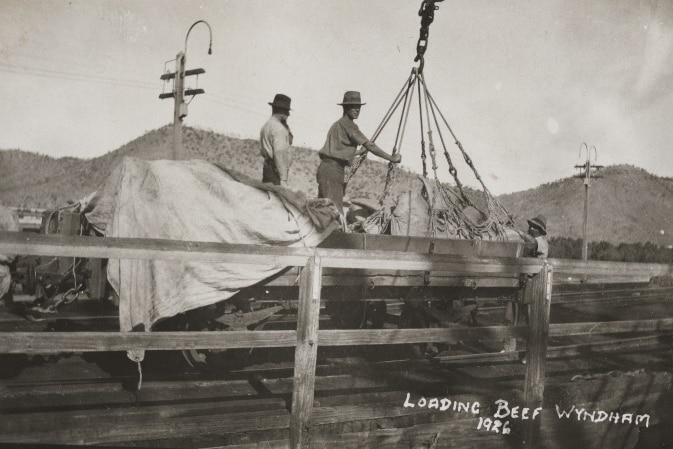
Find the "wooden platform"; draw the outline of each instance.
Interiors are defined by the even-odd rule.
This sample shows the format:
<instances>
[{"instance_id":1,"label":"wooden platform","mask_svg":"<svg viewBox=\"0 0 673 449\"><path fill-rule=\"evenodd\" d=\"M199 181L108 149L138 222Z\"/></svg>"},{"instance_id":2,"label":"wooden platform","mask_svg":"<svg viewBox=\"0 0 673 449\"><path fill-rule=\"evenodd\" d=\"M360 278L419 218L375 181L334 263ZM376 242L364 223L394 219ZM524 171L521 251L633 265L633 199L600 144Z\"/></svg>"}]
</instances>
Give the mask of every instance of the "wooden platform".
<instances>
[{"instance_id":1,"label":"wooden platform","mask_svg":"<svg viewBox=\"0 0 673 449\"><path fill-rule=\"evenodd\" d=\"M604 278L618 283L641 282L673 274L672 265L546 260L479 253L478 243L466 254L442 254L373 249L289 248L162 240L29 236L0 233L0 250L10 253L101 258L177 259L252 264L273 262L281 266L303 267L297 283L297 323L295 329L262 331L115 332L79 329L4 332L0 349L7 361L2 393L24 386L28 405L8 408L0 435L9 444L40 441L163 447L333 447L530 447L618 447L637 442L654 425L669 429L666 392L670 389L670 337L673 327L669 296L647 297L648 307L631 297L623 305L606 298L553 302L555 279L566 279L566 286L600 284ZM319 325L324 280L335 270L362 270L369 277L373 266L385 273L383 282L397 279L395 273L420 272L425 283L428 273L479 279L506 278L527 280L520 292L520 308L529 311L516 326L504 325L498 304L485 305L499 316L494 326L485 319L475 327L444 325L397 329L333 330ZM109 351L156 350L168 358L176 349L228 349L227 356L245 351L261 358L248 360L243 369L223 358L211 374L175 373L176 360L165 360L153 368L148 358L139 370L133 364L110 362ZM142 388L132 402L99 400L101 391L78 384L106 384L108 377L126 393L135 391L142 372L143 383L159 382L157 392L166 390L164 382L178 382L177 388L190 393L145 400ZM29 403L40 398L41 381L29 378L21 385L11 384L33 368L40 369L39 354L50 353L47 385L56 388L45 395L70 399L61 406L57 400L42 408L32 409ZM247 381L257 394L208 393L192 401L191 392L209 382ZM78 359L102 368L106 375L61 377L57 369L61 361ZM442 348L432 362L408 361L404 349L429 342ZM526 351L495 352L516 337ZM269 380L292 386L290 395L270 388ZM507 423L497 399L507 400L513 422ZM450 400L464 409L436 410ZM361 389L351 377L375 383ZM567 408L567 417L558 416L556 405ZM581 406L579 421L571 419L576 406ZM334 376L350 376L342 386ZM77 354L65 359L58 356L64 352ZM649 312L649 316L632 313L637 309ZM32 367L19 363L27 357ZM417 406L404 405L407 399Z\"/></svg>"},{"instance_id":2,"label":"wooden platform","mask_svg":"<svg viewBox=\"0 0 673 449\"><path fill-rule=\"evenodd\" d=\"M17 367L17 373L4 373L1 390L0 443L110 444L147 447L288 447L289 407L292 394L292 352L271 354L260 349L254 358L267 360L241 370L217 371L207 374L179 370L167 354L155 354L143 364L143 382L139 394L134 394L138 378L136 368L122 353L103 353L62 357L55 361L37 357L21 362L3 357L4 371L8 362ZM310 422L312 447L417 447L437 433L437 447L514 447L520 427L516 420L509 420L513 432L508 436L477 429L479 418L494 417L496 399L507 399L511 405L520 404L524 365L518 362L486 363L463 363L453 366L438 366L422 361L404 362L382 361L400 355L394 348L371 348L320 352L317 370L314 409ZM622 352L549 360L543 419L544 448L633 447L641 433L638 426L557 419L554 404L600 410L650 414L650 427L669 422L672 378L670 341ZM403 407L408 394L417 405L420 397L480 403L479 414Z\"/></svg>"},{"instance_id":3,"label":"wooden platform","mask_svg":"<svg viewBox=\"0 0 673 449\"><path fill-rule=\"evenodd\" d=\"M140 391L136 393L139 377L136 365L121 352L38 356L0 355L0 443L29 445L35 443L191 448L219 447L240 448L287 448L293 385L293 348L262 348L247 352L245 363L237 366L224 355L220 364L208 373L185 368L177 352L150 352L142 366L143 378ZM479 354L496 352L500 342L487 339L452 346L443 361L410 360L405 345L388 345L320 348L317 362L314 407L309 423L311 447L374 448L420 447L436 438L435 448L487 448L518 447L522 420L511 419L509 436L479 428L479 418L493 418L497 399L506 399L511 406L521 405L525 366L517 353L479 359ZM671 337L621 336L625 344L613 345L614 336L552 337L548 354L544 409L541 414L543 448L635 448L639 441L667 438L665 430L671 427L673 354ZM673 316L672 291L635 285L617 289L567 286L557 289L551 313L552 323L575 322L580 315L589 321ZM20 324L34 330L65 322L71 331L86 331L103 324L114 331L114 317L104 304L83 301L55 319L32 323L1 310L0 323L7 332ZM568 411L572 406L586 409L650 415L649 426L558 418L556 404ZM417 407L421 397L480 404L479 415L451 410L441 411ZM493 306L482 309L478 318L487 324L502 318L502 307ZM404 407L408 395L416 408ZM592 341L590 349L581 345Z\"/></svg>"}]
</instances>

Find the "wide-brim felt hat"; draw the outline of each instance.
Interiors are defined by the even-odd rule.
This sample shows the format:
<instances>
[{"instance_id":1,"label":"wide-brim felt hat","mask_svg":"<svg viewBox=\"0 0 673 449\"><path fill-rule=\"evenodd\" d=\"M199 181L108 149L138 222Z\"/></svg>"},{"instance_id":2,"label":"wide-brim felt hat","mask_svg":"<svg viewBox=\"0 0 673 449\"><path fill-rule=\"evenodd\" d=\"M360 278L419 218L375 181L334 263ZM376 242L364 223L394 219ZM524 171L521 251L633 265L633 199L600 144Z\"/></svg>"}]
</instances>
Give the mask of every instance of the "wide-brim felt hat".
<instances>
[{"instance_id":1,"label":"wide-brim felt hat","mask_svg":"<svg viewBox=\"0 0 673 449\"><path fill-rule=\"evenodd\" d=\"M342 106L356 105L365 105L366 103L361 103L361 97L360 92L356 91L348 91L344 94L342 103L337 103Z\"/></svg>"},{"instance_id":2,"label":"wide-brim felt hat","mask_svg":"<svg viewBox=\"0 0 673 449\"><path fill-rule=\"evenodd\" d=\"M539 215L531 219L527 220L529 226L535 227L536 228L540 230L543 235L547 235L546 226L546 219L543 215Z\"/></svg>"},{"instance_id":3,"label":"wide-brim felt hat","mask_svg":"<svg viewBox=\"0 0 673 449\"><path fill-rule=\"evenodd\" d=\"M272 102L267 103L273 107L281 109L291 110L290 105L291 107L291 98L283 94L276 94L273 101L274 102Z\"/></svg>"}]
</instances>

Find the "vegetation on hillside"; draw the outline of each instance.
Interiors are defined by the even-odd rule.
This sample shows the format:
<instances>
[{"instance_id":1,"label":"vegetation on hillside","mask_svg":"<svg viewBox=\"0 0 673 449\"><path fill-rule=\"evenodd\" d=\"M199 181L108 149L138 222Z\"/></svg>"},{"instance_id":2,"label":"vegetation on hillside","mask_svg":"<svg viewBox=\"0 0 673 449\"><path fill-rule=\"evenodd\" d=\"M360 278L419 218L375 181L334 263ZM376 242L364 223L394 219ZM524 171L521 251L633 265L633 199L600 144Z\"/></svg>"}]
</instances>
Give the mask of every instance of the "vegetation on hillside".
<instances>
[{"instance_id":1,"label":"vegetation on hillside","mask_svg":"<svg viewBox=\"0 0 673 449\"><path fill-rule=\"evenodd\" d=\"M615 245L606 241L600 241L598 242L590 242L587 246L588 259L593 260L627 262L658 263L662 263L669 264L673 263L673 247L657 245L651 242L641 243L622 243ZM553 258L570 259L582 259L582 240L565 237L553 237L549 239L549 257Z\"/></svg>"},{"instance_id":2,"label":"vegetation on hillside","mask_svg":"<svg viewBox=\"0 0 673 449\"><path fill-rule=\"evenodd\" d=\"M49 208L82 198L96 190L123 158L127 156L150 160L171 158L172 126L168 125L152 131L102 156L90 159L56 158L20 150L0 150L0 204L30 208ZM603 177L592 181L590 192L589 241L604 241L612 244L646 242L664 247L673 243L673 179L654 176L641 169L620 164L601 171ZM581 178L566 178L528 190L498 197L499 201L507 208L522 229L526 229L526 219L541 214L547 216L549 237L582 238L584 189ZM207 130L184 127L183 132L184 158L203 159L232 168L254 178L261 178L262 161L257 140L233 138ZM375 157L364 163L348 185L347 195L351 198L364 197L375 200L382 194L388 165ZM299 147L293 149L293 162L289 178L291 189L305 192L310 198L318 195L315 175L319 161L317 151ZM419 175L397 168L396 177L391 189L391 197L409 189L410 182ZM481 192L466 188L466 195L481 209L484 204Z\"/></svg>"},{"instance_id":3,"label":"vegetation on hillside","mask_svg":"<svg viewBox=\"0 0 673 449\"><path fill-rule=\"evenodd\" d=\"M171 158L172 144L172 126L167 126L152 131L101 157L85 160L70 158L57 159L42 155L18 150L0 151L0 201L7 205L37 208L51 208L71 200L77 200L96 190L124 156L151 160ZM263 160L259 152L259 144L257 140L233 138L209 131L185 127L183 131L183 159L204 159L239 171L253 178L261 178ZM310 197L317 197L317 183L315 176L319 162L317 151L295 146L292 150L293 159L289 179L291 189L304 192ZM347 195L353 198L378 198L383 192L387 165L379 161L367 160L349 183ZM408 182L418 175L397 167L395 181L391 187L393 198L399 193L408 189Z\"/></svg>"},{"instance_id":4,"label":"vegetation on hillside","mask_svg":"<svg viewBox=\"0 0 673 449\"><path fill-rule=\"evenodd\" d=\"M592 180L589 190L588 240L597 242L603 240L613 244L626 243L649 242L663 246L673 244L673 179L654 176L639 168L625 165L607 167L599 173L602 177ZM547 216L549 235L581 239L583 235L583 227L585 192L583 180L578 178L565 178L536 188L498 197L501 201L515 217L519 217L521 226L525 226L525 219L540 214Z\"/></svg>"}]
</instances>

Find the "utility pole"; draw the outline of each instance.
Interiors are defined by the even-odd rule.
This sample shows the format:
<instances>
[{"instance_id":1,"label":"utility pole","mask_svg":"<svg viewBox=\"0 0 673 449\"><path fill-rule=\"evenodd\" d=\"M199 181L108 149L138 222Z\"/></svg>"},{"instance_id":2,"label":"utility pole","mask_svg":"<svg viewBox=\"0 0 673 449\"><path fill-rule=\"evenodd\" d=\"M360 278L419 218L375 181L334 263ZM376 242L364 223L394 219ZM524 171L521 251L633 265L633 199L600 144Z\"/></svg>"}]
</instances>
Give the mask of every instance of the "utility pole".
<instances>
[{"instance_id":1,"label":"utility pole","mask_svg":"<svg viewBox=\"0 0 673 449\"><path fill-rule=\"evenodd\" d=\"M582 143L580 147L580 158L582 155L582 150L585 149L587 158L583 165L575 165L575 168L585 171L580 173L576 176L584 179L585 194L583 228L582 260L588 260L588 238L587 234L588 226L588 216L589 194L589 190L592 174L594 174L594 178L599 178L602 176L595 175L594 171L597 172L604 167L603 166L597 165L591 163L591 150L594 150L594 163L597 158L597 151L595 146L588 147L586 143Z\"/></svg>"},{"instance_id":2,"label":"utility pole","mask_svg":"<svg viewBox=\"0 0 673 449\"><path fill-rule=\"evenodd\" d=\"M202 89L198 88L184 90L185 77L196 75L197 79L196 83L198 87L198 75L205 73L205 70L201 68L190 70L186 70L187 40L191 31L197 24L202 23L208 26L210 37L210 41L208 54L212 54L212 31L209 24L205 20L201 20L194 23L189 29L186 36L184 52L181 51L176 54L176 69L174 73L167 72L160 76L160 79L165 82L174 79L172 92L159 94L159 99L174 98L173 137L174 145L171 159L176 160L182 159L182 125L183 119L188 115L188 104L183 101L185 97L193 97L206 92Z\"/></svg>"}]
</instances>

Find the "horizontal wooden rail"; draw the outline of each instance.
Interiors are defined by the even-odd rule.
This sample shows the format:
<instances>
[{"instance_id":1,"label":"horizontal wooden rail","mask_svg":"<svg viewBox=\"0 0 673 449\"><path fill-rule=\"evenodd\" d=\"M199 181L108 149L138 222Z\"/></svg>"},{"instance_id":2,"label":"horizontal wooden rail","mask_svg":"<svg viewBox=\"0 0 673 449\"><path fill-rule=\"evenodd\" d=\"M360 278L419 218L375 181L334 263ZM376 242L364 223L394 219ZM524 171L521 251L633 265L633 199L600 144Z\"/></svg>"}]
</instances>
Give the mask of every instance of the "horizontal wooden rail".
<instances>
[{"instance_id":1,"label":"horizontal wooden rail","mask_svg":"<svg viewBox=\"0 0 673 449\"><path fill-rule=\"evenodd\" d=\"M19 353L32 354L62 352L79 352L122 351L142 349L152 350L215 349L291 347L296 345L296 330L284 331L234 331L228 332L224 331L212 332L202 331L184 332L180 331L170 332L132 332L126 333L112 332L0 332L0 353Z\"/></svg>"},{"instance_id":2,"label":"horizontal wooden rail","mask_svg":"<svg viewBox=\"0 0 673 449\"><path fill-rule=\"evenodd\" d=\"M525 326L488 326L484 327L429 328L423 329L393 329L383 330L379 329L359 330L319 330L319 346L328 346L371 345L417 343L433 342L440 343L455 340L474 340L478 339L489 340L520 337L526 337L529 329Z\"/></svg>"},{"instance_id":3,"label":"horizontal wooden rail","mask_svg":"<svg viewBox=\"0 0 673 449\"><path fill-rule=\"evenodd\" d=\"M549 331L550 336L565 336L586 335L616 333L639 332L666 331L673 330L673 318L667 318L663 319L639 320L603 322L569 323L563 323L551 324Z\"/></svg>"},{"instance_id":4,"label":"horizontal wooden rail","mask_svg":"<svg viewBox=\"0 0 673 449\"><path fill-rule=\"evenodd\" d=\"M300 247L287 247L182 241L159 239L145 239L75 236L45 235L22 233L0 232L0 253L10 254L46 256L61 256L95 258L178 260L196 260L208 262L225 262L249 264L261 264L287 266L304 266L312 253L311 249Z\"/></svg>"},{"instance_id":5,"label":"horizontal wooden rail","mask_svg":"<svg viewBox=\"0 0 673 449\"><path fill-rule=\"evenodd\" d=\"M29 354L42 353L65 352L123 351L135 349L160 350L256 348L267 347L294 347L297 341L297 333L293 329L284 331L249 331L137 332L124 333L110 332L0 332L0 353L24 353ZM457 328L370 330L318 330L317 343L322 346L367 345L436 342L443 342L454 339L524 337L527 332L526 326L491 326L489 327Z\"/></svg>"},{"instance_id":6,"label":"horizontal wooden rail","mask_svg":"<svg viewBox=\"0 0 673 449\"><path fill-rule=\"evenodd\" d=\"M286 247L152 239L111 238L45 235L8 232L0 232L0 253L28 255L83 257L96 258L198 260L202 261L253 264L261 263L284 266L304 266L310 256L319 255L325 268L370 269L374 266L380 270L439 271L462 273L510 274L523 273L539 273L543 261L533 258L499 257L486 258L440 254L411 253L402 251L362 250L323 248ZM603 276L607 279L620 276L649 278L655 276L673 276L673 265L655 264L549 259L557 277L572 275Z\"/></svg>"},{"instance_id":7,"label":"horizontal wooden rail","mask_svg":"<svg viewBox=\"0 0 673 449\"><path fill-rule=\"evenodd\" d=\"M589 261L566 259L549 259L549 263L553 266L555 277L562 277L565 275L580 275L603 276L607 279L612 278L627 277L646 276L650 277L657 276L673 276L673 265L664 264L642 263L625 262Z\"/></svg>"},{"instance_id":8,"label":"horizontal wooden rail","mask_svg":"<svg viewBox=\"0 0 673 449\"><path fill-rule=\"evenodd\" d=\"M28 354L66 352L123 351L134 349L158 350L292 347L296 345L296 330L280 331L155 332L134 332L128 333L104 332L0 332L0 353L24 353ZM378 345L389 344L407 344L431 342L444 342L457 339L468 340L494 340L508 338L525 338L528 334L528 327L521 326L495 326L417 329L319 330L317 342L319 346ZM673 330L673 318L666 319L550 324L548 336L596 335L613 333L667 331Z\"/></svg>"},{"instance_id":9,"label":"horizontal wooden rail","mask_svg":"<svg viewBox=\"0 0 673 449\"><path fill-rule=\"evenodd\" d=\"M347 250L341 249L289 247L202 242L193 242L153 239L106 238L90 237L30 235L26 233L0 232L0 253L29 255L83 257L94 258L197 260L201 261L289 266L304 266L310 257L317 256L321 258L324 267L356 269L367 269L375 266L380 269L430 271L456 271L464 273L538 273L543 263L540 259L511 257L483 258L469 256L411 253L396 251Z\"/></svg>"}]
</instances>

